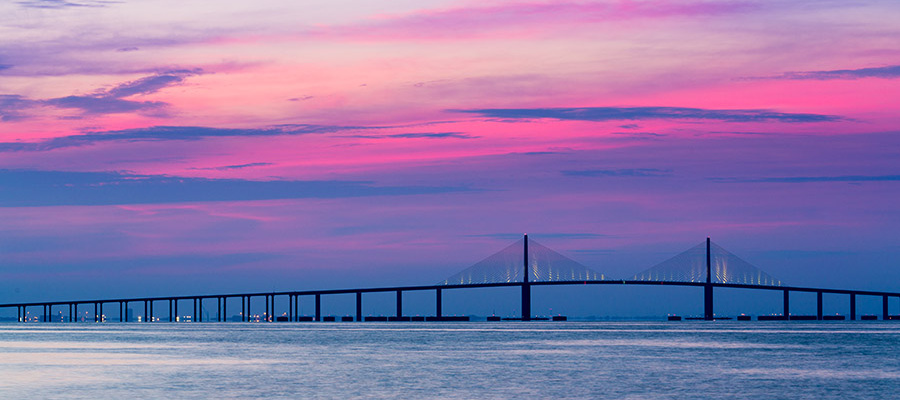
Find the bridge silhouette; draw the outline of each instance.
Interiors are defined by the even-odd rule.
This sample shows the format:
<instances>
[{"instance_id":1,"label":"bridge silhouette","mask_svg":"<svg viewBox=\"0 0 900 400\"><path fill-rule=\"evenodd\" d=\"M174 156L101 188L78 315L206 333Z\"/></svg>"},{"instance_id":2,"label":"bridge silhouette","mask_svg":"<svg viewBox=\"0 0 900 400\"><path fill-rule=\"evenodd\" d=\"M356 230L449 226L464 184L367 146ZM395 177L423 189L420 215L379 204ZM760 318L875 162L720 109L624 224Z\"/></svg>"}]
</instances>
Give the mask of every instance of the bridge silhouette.
<instances>
[{"instance_id":1,"label":"bridge silhouette","mask_svg":"<svg viewBox=\"0 0 900 400\"><path fill-rule=\"evenodd\" d=\"M421 320L428 321L467 320L467 318L443 316L442 295L444 290L495 287L521 287L521 316L513 319L528 321L536 318L531 311L531 289L535 286L577 285L642 285L696 287L703 289L704 320L714 320L714 288L736 288L783 292L783 315L768 316L764 319L833 319L837 316L823 316L823 294L849 295L849 320L857 319L856 296L874 296L882 298L882 319L900 319L898 315L889 315L889 298L900 298L900 293L892 292L786 286L781 281L729 252L709 239L648 269L626 279L612 279L528 238L526 234L522 239L437 284L432 285L289 291L262 293L240 293L209 295L174 296L18 303L0 304L0 308L16 308L19 322L33 321L26 312L29 307L42 307L40 322L52 322L53 307L68 307L68 318L60 316L59 320L73 322L77 320L79 306L93 306L93 322L105 321L103 309L105 304L119 304L119 322L126 322L125 316L130 303L144 304L143 322L160 321L154 315L154 304L162 302L168 304L168 321L175 323L179 302L192 301L191 322L202 322L203 301L216 300L216 322L227 321L227 300L237 298L241 300L240 322L252 321L250 306L252 298L263 298L266 310L260 321L334 321L335 317L321 317L321 297L327 295L356 294L356 321L380 320L397 321ZM396 315L389 317L364 317L362 310L363 293L395 292L396 298ZM427 317L403 316L403 292L435 291L435 315ZM791 315L790 310L790 292L817 293L817 314L813 316ZM315 317L300 316L300 296L314 297ZM289 311L285 317L274 317L276 297L287 298ZM355 320L350 316L340 319L344 321Z\"/></svg>"}]
</instances>

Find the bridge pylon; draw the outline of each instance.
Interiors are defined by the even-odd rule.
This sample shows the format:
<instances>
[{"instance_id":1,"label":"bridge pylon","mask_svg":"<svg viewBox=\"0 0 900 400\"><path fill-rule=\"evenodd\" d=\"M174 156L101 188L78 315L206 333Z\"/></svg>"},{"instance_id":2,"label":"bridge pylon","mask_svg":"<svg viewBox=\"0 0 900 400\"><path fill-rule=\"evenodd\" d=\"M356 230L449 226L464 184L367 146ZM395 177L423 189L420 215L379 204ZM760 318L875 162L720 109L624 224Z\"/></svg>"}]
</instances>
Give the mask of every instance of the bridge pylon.
<instances>
[{"instance_id":1,"label":"bridge pylon","mask_svg":"<svg viewBox=\"0 0 900 400\"><path fill-rule=\"evenodd\" d=\"M524 269L521 298L521 307L522 313L521 317L522 321L529 321L531 314L531 285L529 281L529 265L528 242L527 232L524 236Z\"/></svg>"},{"instance_id":2,"label":"bridge pylon","mask_svg":"<svg viewBox=\"0 0 900 400\"><path fill-rule=\"evenodd\" d=\"M711 271L711 241L709 235L706 240L706 282L704 286L704 320L710 321L714 319L713 306L713 291Z\"/></svg>"}]
</instances>

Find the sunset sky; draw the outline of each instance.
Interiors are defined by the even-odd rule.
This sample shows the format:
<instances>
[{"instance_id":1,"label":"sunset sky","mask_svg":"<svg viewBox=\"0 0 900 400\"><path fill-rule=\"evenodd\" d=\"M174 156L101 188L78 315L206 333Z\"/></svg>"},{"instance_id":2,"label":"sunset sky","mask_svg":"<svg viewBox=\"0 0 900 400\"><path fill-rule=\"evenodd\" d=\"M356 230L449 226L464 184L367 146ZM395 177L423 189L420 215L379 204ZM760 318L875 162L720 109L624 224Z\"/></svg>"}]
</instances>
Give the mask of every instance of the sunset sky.
<instances>
[{"instance_id":1,"label":"sunset sky","mask_svg":"<svg viewBox=\"0 0 900 400\"><path fill-rule=\"evenodd\" d=\"M190 294L436 283L510 244L526 232L537 241L612 277L628 277L710 237L717 243L788 284L900 291L900 23L898 1L484 1L365 1L21 0L0 2L0 302L99 297Z\"/></svg>"}]
</instances>

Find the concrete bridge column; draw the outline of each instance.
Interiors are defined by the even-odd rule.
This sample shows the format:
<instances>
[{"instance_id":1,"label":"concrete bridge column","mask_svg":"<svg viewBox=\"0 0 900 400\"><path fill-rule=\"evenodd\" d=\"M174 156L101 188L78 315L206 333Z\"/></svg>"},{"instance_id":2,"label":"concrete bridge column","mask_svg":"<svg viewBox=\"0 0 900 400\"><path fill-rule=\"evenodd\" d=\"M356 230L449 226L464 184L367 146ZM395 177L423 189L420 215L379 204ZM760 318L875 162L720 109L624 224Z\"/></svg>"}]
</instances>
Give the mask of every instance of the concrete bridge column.
<instances>
[{"instance_id":1,"label":"concrete bridge column","mask_svg":"<svg viewBox=\"0 0 900 400\"><path fill-rule=\"evenodd\" d=\"M856 318L856 294L851 292L850 297L850 320L855 320Z\"/></svg>"},{"instance_id":2,"label":"concrete bridge column","mask_svg":"<svg viewBox=\"0 0 900 400\"><path fill-rule=\"evenodd\" d=\"M823 294L820 290L817 293L817 320L823 320Z\"/></svg>"},{"instance_id":3,"label":"concrete bridge column","mask_svg":"<svg viewBox=\"0 0 900 400\"><path fill-rule=\"evenodd\" d=\"M321 295L317 293L316 295L315 293L315 321L320 322L321 320Z\"/></svg>"},{"instance_id":4,"label":"concrete bridge column","mask_svg":"<svg viewBox=\"0 0 900 400\"><path fill-rule=\"evenodd\" d=\"M145 300L144 303L144 309L143 322L149 322L150 318L147 316L150 314L149 310L149 306L148 301Z\"/></svg>"},{"instance_id":5,"label":"concrete bridge column","mask_svg":"<svg viewBox=\"0 0 900 400\"><path fill-rule=\"evenodd\" d=\"M442 291L440 288L436 289L436 316L440 318L442 315Z\"/></svg>"},{"instance_id":6,"label":"concrete bridge column","mask_svg":"<svg viewBox=\"0 0 900 400\"><path fill-rule=\"evenodd\" d=\"M168 318L169 322L173 322L173 299L169 299L168 301L169 309L169 316Z\"/></svg>"},{"instance_id":7,"label":"concrete bridge column","mask_svg":"<svg viewBox=\"0 0 900 400\"><path fill-rule=\"evenodd\" d=\"M153 322L154 320L154 312L153 307L154 303L151 299L149 302L149 312L147 322Z\"/></svg>"},{"instance_id":8,"label":"concrete bridge column","mask_svg":"<svg viewBox=\"0 0 900 400\"><path fill-rule=\"evenodd\" d=\"M397 289L396 294L396 314L397 318L402 317L402 291Z\"/></svg>"},{"instance_id":9,"label":"concrete bridge column","mask_svg":"<svg viewBox=\"0 0 900 400\"><path fill-rule=\"evenodd\" d=\"M882 300L882 306L883 320L888 320L889 318L889 307L888 296L884 295Z\"/></svg>"},{"instance_id":10,"label":"concrete bridge column","mask_svg":"<svg viewBox=\"0 0 900 400\"><path fill-rule=\"evenodd\" d=\"M99 308L99 304L98 303L94 303L94 314L95 322L99 322L100 320Z\"/></svg>"},{"instance_id":11,"label":"concrete bridge column","mask_svg":"<svg viewBox=\"0 0 900 400\"><path fill-rule=\"evenodd\" d=\"M294 298L294 304L295 316L294 320L295 322L299 321L299 312L300 312L299 308L300 306L299 295L295 295Z\"/></svg>"},{"instance_id":12,"label":"concrete bridge column","mask_svg":"<svg viewBox=\"0 0 900 400\"><path fill-rule=\"evenodd\" d=\"M788 290L784 290L783 293L783 314L785 318L785 319L789 319L790 313L790 302L789 298L790 298Z\"/></svg>"},{"instance_id":13,"label":"concrete bridge column","mask_svg":"<svg viewBox=\"0 0 900 400\"><path fill-rule=\"evenodd\" d=\"M268 323L270 316L271 318L269 304L270 306L270 299L268 295L266 295L265 297L264 295L265 307L265 315L264 320Z\"/></svg>"},{"instance_id":14,"label":"concrete bridge column","mask_svg":"<svg viewBox=\"0 0 900 400\"><path fill-rule=\"evenodd\" d=\"M710 321L714 320L713 297L713 288L711 280L711 241L709 237L707 237L706 244L706 283L704 286L704 320Z\"/></svg>"},{"instance_id":15,"label":"concrete bridge column","mask_svg":"<svg viewBox=\"0 0 900 400\"><path fill-rule=\"evenodd\" d=\"M358 322L363 321L362 308L362 292L356 292L356 321Z\"/></svg>"},{"instance_id":16,"label":"concrete bridge column","mask_svg":"<svg viewBox=\"0 0 900 400\"><path fill-rule=\"evenodd\" d=\"M293 306L294 302L293 303L294 295L289 295L289 305L288 320L292 322L294 321L294 310Z\"/></svg>"}]
</instances>

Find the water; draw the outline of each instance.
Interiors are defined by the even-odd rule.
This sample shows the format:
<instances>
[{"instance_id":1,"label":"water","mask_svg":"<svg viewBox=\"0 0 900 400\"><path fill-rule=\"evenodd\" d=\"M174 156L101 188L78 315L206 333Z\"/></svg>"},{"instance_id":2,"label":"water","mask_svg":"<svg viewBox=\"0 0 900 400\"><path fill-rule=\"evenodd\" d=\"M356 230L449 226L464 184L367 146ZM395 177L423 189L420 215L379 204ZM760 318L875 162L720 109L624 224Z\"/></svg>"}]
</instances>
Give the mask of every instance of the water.
<instances>
[{"instance_id":1,"label":"water","mask_svg":"<svg viewBox=\"0 0 900 400\"><path fill-rule=\"evenodd\" d=\"M827 323L667 322L413 323L203 324L0 324L0 398L388 398L755 398L900 398L900 359L896 352L900 339L900 324L888 322Z\"/></svg>"}]
</instances>

